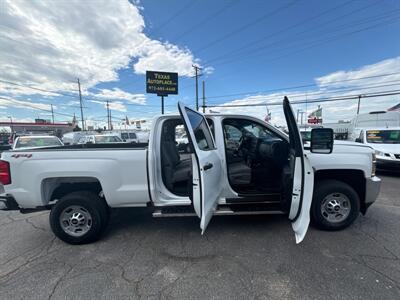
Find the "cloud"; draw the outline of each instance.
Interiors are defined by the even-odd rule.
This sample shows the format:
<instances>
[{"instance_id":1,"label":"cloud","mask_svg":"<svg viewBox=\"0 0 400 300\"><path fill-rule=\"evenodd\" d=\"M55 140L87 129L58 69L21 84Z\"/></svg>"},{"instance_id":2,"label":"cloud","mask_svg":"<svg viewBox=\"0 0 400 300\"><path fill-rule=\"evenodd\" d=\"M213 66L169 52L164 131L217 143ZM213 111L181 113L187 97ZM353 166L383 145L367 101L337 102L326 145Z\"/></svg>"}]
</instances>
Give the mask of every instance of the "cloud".
<instances>
[{"instance_id":1,"label":"cloud","mask_svg":"<svg viewBox=\"0 0 400 300\"><path fill-rule=\"evenodd\" d=\"M272 124L283 125L286 124L281 105L274 105L281 102L284 96L288 96L291 102L296 115L298 110L306 112L303 117L305 117L320 106L323 108L323 118L324 122L336 122L339 120L350 120L356 115L358 99L313 103L293 104L297 101L303 100L323 99L336 97L360 95L371 93L375 93L392 90L400 90L400 56L373 64L364 66L356 70L344 71L337 71L315 79L317 84L315 89L292 91L284 91L277 93L268 93L257 95L243 97L224 102L220 105L224 106L231 105L241 105L264 104L266 106L222 107L209 108L208 110L219 111L225 113L235 113L252 115L264 120L267 110L267 106L272 115ZM360 114L372 111L385 110L394 105L400 102L400 95L375 98L361 98ZM376 77L360 80L354 79L396 73L388 76ZM345 80L344 82L336 82Z\"/></svg>"},{"instance_id":2,"label":"cloud","mask_svg":"<svg viewBox=\"0 0 400 300\"><path fill-rule=\"evenodd\" d=\"M377 63L365 66L356 70L344 71L339 71L317 78L316 77L316 81L321 88L329 86L330 88L335 87L346 87L350 86L355 87L360 85L381 83L387 81L387 77L374 77L383 74L387 74L398 73L390 76L390 80L400 80L400 56L395 58L387 59ZM373 77L368 79L360 80L355 80L361 77Z\"/></svg>"},{"instance_id":3,"label":"cloud","mask_svg":"<svg viewBox=\"0 0 400 300\"><path fill-rule=\"evenodd\" d=\"M127 1L109 1L105 0L89 1L56 1L34 0L30 1L14 0L1 0L0 35L0 68L7 71L0 74L0 80L15 82L53 91L63 91L76 93L77 85L76 81L79 76L83 90L92 87L99 83L118 80L118 70L129 67L132 61L135 73L141 74L148 68L175 71L187 77L192 69L191 64L198 62L188 49L184 49L172 44L151 39L144 34L145 23L137 4ZM2 83L0 89L3 94L21 95L36 94L55 96L53 94Z\"/></svg>"},{"instance_id":4,"label":"cloud","mask_svg":"<svg viewBox=\"0 0 400 300\"><path fill-rule=\"evenodd\" d=\"M150 40L142 46L142 54L133 67L136 74L145 74L146 70L168 71L177 72L181 76L193 76L193 68L192 66L195 62L194 57L188 49L182 49L170 43L163 43L154 40ZM207 69L209 73L211 69Z\"/></svg>"},{"instance_id":5,"label":"cloud","mask_svg":"<svg viewBox=\"0 0 400 300\"><path fill-rule=\"evenodd\" d=\"M46 110L51 111L51 106L47 104L42 103L34 102L19 100L8 97L0 97L0 106L5 107L10 107L27 109L34 110ZM53 106L53 108L58 108L55 106Z\"/></svg>"},{"instance_id":6,"label":"cloud","mask_svg":"<svg viewBox=\"0 0 400 300\"><path fill-rule=\"evenodd\" d=\"M109 109L122 112L127 112L127 108L126 107L122 102L118 101L112 101L114 102L109 102ZM102 105L104 109L107 109L107 103L104 101L92 100L88 100L88 102L94 103Z\"/></svg>"},{"instance_id":7,"label":"cloud","mask_svg":"<svg viewBox=\"0 0 400 300\"><path fill-rule=\"evenodd\" d=\"M99 93L89 93L89 95L95 96L95 97L100 99L117 100L123 100L131 103L138 104L145 104L146 100L146 95L142 94L134 94L124 91L119 88L114 88L112 89L101 89L100 88Z\"/></svg>"}]
</instances>

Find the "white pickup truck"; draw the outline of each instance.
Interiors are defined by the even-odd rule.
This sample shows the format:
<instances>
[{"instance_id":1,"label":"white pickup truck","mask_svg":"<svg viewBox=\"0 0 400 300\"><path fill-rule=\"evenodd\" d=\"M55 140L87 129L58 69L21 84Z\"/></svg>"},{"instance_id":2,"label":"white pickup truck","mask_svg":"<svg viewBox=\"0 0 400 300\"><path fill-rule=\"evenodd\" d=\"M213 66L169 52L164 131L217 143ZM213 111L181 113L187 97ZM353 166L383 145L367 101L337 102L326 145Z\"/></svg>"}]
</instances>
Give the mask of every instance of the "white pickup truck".
<instances>
[{"instance_id":1,"label":"white pickup truck","mask_svg":"<svg viewBox=\"0 0 400 300\"><path fill-rule=\"evenodd\" d=\"M213 114L203 115L179 103L180 115L167 115L156 118L153 123L148 144L69 145L57 148L3 152L0 163L0 181L4 190L0 197L0 210L19 210L24 213L51 208L50 225L57 238L72 244L88 243L99 239L107 224L111 208L152 206L154 217L197 215L200 219L201 233L205 231L213 215L258 214L286 213L292 224L297 244L303 240L311 220L317 227L327 230L339 230L348 226L375 201L380 189L380 179L375 176L375 166L374 151L369 147L358 143L348 142L333 145L333 133L331 129L313 129L310 149L304 149L292 109L287 98L282 102L289 131L288 135L261 120L249 116ZM178 146L176 142L183 132L187 132L188 142L187 147Z\"/></svg>"}]
</instances>

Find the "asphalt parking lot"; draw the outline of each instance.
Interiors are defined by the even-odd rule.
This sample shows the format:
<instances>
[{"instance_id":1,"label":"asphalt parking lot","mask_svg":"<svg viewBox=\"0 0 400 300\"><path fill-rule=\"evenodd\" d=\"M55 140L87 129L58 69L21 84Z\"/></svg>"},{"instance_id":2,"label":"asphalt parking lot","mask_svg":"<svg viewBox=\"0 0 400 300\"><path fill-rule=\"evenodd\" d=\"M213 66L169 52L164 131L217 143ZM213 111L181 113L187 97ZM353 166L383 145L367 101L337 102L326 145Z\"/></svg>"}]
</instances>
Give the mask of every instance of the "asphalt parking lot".
<instances>
[{"instance_id":1,"label":"asphalt parking lot","mask_svg":"<svg viewBox=\"0 0 400 300\"><path fill-rule=\"evenodd\" d=\"M14 212L0 212L0 299L61 299L65 298L84 299L137 299L141 298L160 299L376 299L400 299L400 174L382 173L383 182L379 199L370 209L366 216L360 216L352 227L340 232L326 232L310 229L303 243L296 246L290 224L284 216L230 217L217 217L212 220L205 235L200 235L198 218L153 219L147 210L128 209L114 211L110 225L104 238L97 243L81 246L70 246L55 238L49 228L47 212L24 215Z\"/></svg>"}]
</instances>

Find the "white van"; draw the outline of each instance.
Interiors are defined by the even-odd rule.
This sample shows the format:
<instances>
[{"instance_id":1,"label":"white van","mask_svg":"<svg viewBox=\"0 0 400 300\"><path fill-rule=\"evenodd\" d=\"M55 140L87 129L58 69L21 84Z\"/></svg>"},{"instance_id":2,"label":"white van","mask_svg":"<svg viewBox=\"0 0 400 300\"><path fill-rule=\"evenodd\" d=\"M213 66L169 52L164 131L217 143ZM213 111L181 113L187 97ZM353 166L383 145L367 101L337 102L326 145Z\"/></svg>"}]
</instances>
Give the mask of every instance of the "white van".
<instances>
[{"instance_id":1,"label":"white van","mask_svg":"<svg viewBox=\"0 0 400 300\"><path fill-rule=\"evenodd\" d=\"M376 154L377 163L377 167L382 168L391 168L400 170L400 125L399 127L387 128L372 128L362 129L359 136L356 141L367 145L374 149Z\"/></svg>"},{"instance_id":2,"label":"white van","mask_svg":"<svg viewBox=\"0 0 400 300\"><path fill-rule=\"evenodd\" d=\"M360 136L361 129L372 128L385 128L400 127L400 111L376 111L371 113L360 114L353 118L349 127L348 139L354 141Z\"/></svg>"}]
</instances>

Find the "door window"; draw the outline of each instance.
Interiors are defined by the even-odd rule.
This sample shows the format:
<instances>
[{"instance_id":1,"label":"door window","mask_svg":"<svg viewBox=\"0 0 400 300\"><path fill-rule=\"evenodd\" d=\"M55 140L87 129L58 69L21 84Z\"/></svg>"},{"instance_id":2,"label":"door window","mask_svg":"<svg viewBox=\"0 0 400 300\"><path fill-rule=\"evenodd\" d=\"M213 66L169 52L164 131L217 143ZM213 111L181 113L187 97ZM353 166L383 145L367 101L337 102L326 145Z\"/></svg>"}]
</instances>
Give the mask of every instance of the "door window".
<instances>
[{"instance_id":1,"label":"door window","mask_svg":"<svg viewBox=\"0 0 400 300\"><path fill-rule=\"evenodd\" d=\"M204 151L211 150L215 149L214 143L207 124L202 116L191 110L187 108L186 107L186 112L189 119L190 124L193 129L193 130L197 145L198 145L199 149Z\"/></svg>"}]
</instances>

